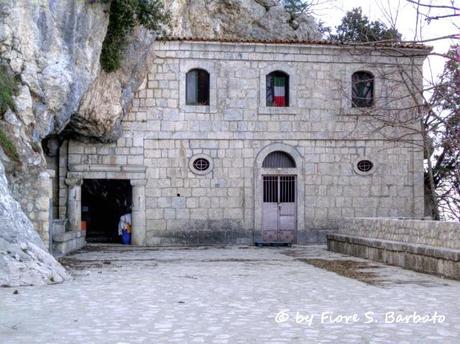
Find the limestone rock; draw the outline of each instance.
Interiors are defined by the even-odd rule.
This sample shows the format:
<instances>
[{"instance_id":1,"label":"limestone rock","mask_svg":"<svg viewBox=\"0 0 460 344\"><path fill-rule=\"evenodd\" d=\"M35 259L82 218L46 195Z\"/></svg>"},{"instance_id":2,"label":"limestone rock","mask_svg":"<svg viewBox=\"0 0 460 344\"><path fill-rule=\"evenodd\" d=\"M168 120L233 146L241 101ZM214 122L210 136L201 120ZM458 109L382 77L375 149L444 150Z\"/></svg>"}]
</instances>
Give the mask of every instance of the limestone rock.
<instances>
[{"instance_id":1,"label":"limestone rock","mask_svg":"<svg viewBox=\"0 0 460 344\"><path fill-rule=\"evenodd\" d=\"M123 55L122 65L120 69L111 73L106 73L102 70L82 98L78 111L73 115L68 128L72 133L91 138L104 142L116 140L121 132L121 122L123 117L128 111L135 93L147 75L149 65L153 58L153 43L155 39L155 35L139 27L129 39Z\"/></svg>"},{"instance_id":2,"label":"limestone rock","mask_svg":"<svg viewBox=\"0 0 460 344\"><path fill-rule=\"evenodd\" d=\"M280 39L317 39L321 38L317 25L311 16L303 16L297 19L295 25L289 22L290 16L285 10L280 1L270 0L225 0L221 1L207 0L174 0L166 2L172 13L172 35L179 36L189 36L213 38Z\"/></svg>"},{"instance_id":3,"label":"limestone rock","mask_svg":"<svg viewBox=\"0 0 460 344\"><path fill-rule=\"evenodd\" d=\"M15 113L9 110L0 119L0 127L14 144L19 155L20 163L14 162L0 151L0 161L7 167L10 186L7 188L3 164L0 172L0 217L2 225L0 232L0 285L26 285L59 282L68 277L62 267L47 252L36 231L43 235L47 229L46 221L39 221L40 217L48 219L46 197L38 197L47 194L48 190L40 177L46 169L46 164L40 144L42 139L51 134L60 132L66 125L79 106L81 98L100 71L99 57L108 24L107 3L71 0L47 0L41 1L19 0L0 0L0 62L17 75L20 80L15 98ZM21 203L22 209L13 197Z\"/></svg>"},{"instance_id":4,"label":"limestone rock","mask_svg":"<svg viewBox=\"0 0 460 344\"><path fill-rule=\"evenodd\" d=\"M65 0L54 1L6 0L0 2L0 56L16 74L20 74L21 84L19 95L16 100L21 118L26 125L31 125L35 141L39 141L52 132L59 132L67 123L73 113L77 111L81 98L100 71L99 58L103 40L105 36L108 22L107 10L108 5L100 2L92 3L87 1ZM33 99L33 110L34 120L30 117L30 99Z\"/></svg>"},{"instance_id":5,"label":"limestone rock","mask_svg":"<svg viewBox=\"0 0 460 344\"><path fill-rule=\"evenodd\" d=\"M25 84L19 88L18 94L15 98L14 101L16 105L16 110L18 117L20 117L23 123L27 126L34 123L33 106L32 99L29 88Z\"/></svg>"},{"instance_id":6,"label":"limestone rock","mask_svg":"<svg viewBox=\"0 0 460 344\"><path fill-rule=\"evenodd\" d=\"M121 84L117 76L120 73L108 73L102 72L92 84L81 100L79 111L73 116L68 128L72 133L77 133L83 136L93 137L101 141L109 140L118 135L117 130L113 129L118 126L121 120L123 113L123 109L121 103L121 95L122 93Z\"/></svg>"},{"instance_id":7,"label":"limestone rock","mask_svg":"<svg viewBox=\"0 0 460 344\"><path fill-rule=\"evenodd\" d=\"M18 202L14 200L9 191L2 163L0 161L0 221L1 225L0 236L0 286L40 285L41 284L61 282L69 278L63 267L47 252L41 240L30 221L23 212Z\"/></svg>"}]
</instances>

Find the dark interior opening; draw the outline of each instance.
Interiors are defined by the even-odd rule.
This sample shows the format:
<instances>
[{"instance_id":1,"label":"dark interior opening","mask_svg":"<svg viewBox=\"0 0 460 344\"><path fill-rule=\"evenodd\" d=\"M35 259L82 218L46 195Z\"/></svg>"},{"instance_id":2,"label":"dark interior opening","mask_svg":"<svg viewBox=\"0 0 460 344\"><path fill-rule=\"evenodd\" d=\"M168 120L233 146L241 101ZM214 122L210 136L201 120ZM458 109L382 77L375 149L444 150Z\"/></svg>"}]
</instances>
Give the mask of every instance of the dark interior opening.
<instances>
[{"instance_id":1,"label":"dark interior opening","mask_svg":"<svg viewBox=\"0 0 460 344\"><path fill-rule=\"evenodd\" d=\"M120 238L118 235L118 223L121 216L131 212L132 200L132 189L129 180L85 179L82 186L82 222L86 223L86 239L88 242L109 243L121 243Z\"/></svg>"}]
</instances>

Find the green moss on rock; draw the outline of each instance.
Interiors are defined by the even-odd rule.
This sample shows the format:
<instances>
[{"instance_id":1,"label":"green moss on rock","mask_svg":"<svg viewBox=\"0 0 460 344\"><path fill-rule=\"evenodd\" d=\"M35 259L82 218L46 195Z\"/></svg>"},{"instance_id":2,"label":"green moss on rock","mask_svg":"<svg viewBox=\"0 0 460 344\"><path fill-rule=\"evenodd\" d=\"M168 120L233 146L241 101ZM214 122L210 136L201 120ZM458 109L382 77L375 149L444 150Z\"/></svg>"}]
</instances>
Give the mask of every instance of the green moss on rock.
<instances>
[{"instance_id":1,"label":"green moss on rock","mask_svg":"<svg viewBox=\"0 0 460 344\"><path fill-rule=\"evenodd\" d=\"M0 146L8 157L17 162L19 162L19 155L17 151L16 147L9 137L4 133L3 129L0 128Z\"/></svg>"},{"instance_id":2,"label":"green moss on rock","mask_svg":"<svg viewBox=\"0 0 460 344\"><path fill-rule=\"evenodd\" d=\"M14 77L8 72L5 66L0 66L0 114L4 114L9 108L13 110L16 108L14 103L13 96L16 90L16 81Z\"/></svg>"},{"instance_id":3,"label":"green moss on rock","mask_svg":"<svg viewBox=\"0 0 460 344\"><path fill-rule=\"evenodd\" d=\"M165 9L161 0L110 0L110 7L109 23L106 36L103 43L100 61L103 69L107 72L113 72L120 68L122 59L122 54L123 50L126 45L126 38L133 30L135 26L140 25L154 32L159 32L162 26L169 22L170 15ZM109 0L99 0L102 2L109 2Z\"/></svg>"}]
</instances>

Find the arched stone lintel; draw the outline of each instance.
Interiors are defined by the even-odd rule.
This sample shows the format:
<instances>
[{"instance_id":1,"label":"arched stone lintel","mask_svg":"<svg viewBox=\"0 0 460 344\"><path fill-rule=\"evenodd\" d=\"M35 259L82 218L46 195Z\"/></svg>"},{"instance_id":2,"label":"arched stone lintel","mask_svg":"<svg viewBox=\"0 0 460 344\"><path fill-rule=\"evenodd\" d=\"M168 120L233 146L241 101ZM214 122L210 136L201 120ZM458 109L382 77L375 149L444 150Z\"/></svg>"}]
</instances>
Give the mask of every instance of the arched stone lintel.
<instances>
[{"instance_id":1,"label":"arched stone lintel","mask_svg":"<svg viewBox=\"0 0 460 344\"><path fill-rule=\"evenodd\" d=\"M300 169L303 170L303 158L296 148L287 144L281 143L273 143L263 148L258 154L255 160L255 168L262 168L262 164L267 155L273 152L277 151L281 151L286 153L290 155L294 160L296 164L296 169Z\"/></svg>"}]
</instances>

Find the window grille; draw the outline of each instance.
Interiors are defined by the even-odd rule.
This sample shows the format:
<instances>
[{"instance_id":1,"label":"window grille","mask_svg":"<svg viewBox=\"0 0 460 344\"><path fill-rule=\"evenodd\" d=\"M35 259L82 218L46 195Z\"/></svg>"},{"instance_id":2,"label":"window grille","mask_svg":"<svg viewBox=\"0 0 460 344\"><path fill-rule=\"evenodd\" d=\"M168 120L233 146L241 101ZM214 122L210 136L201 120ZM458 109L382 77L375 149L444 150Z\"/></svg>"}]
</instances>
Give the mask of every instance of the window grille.
<instances>
[{"instance_id":1,"label":"window grille","mask_svg":"<svg viewBox=\"0 0 460 344\"><path fill-rule=\"evenodd\" d=\"M263 176L263 203L295 203L295 176Z\"/></svg>"},{"instance_id":2,"label":"window grille","mask_svg":"<svg viewBox=\"0 0 460 344\"><path fill-rule=\"evenodd\" d=\"M280 202L283 203L294 203L295 201L295 176L280 176Z\"/></svg>"},{"instance_id":3,"label":"window grille","mask_svg":"<svg viewBox=\"0 0 460 344\"><path fill-rule=\"evenodd\" d=\"M210 166L210 162L206 159L202 158L197 158L193 163L193 167L198 171L204 171L208 170Z\"/></svg>"},{"instance_id":4,"label":"window grille","mask_svg":"<svg viewBox=\"0 0 460 344\"><path fill-rule=\"evenodd\" d=\"M264 176L263 179L264 186L263 187L264 194L263 195L263 202L266 203L278 203L278 177L276 176Z\"/></svg>"},{"instance_id":5,"label":"window grille","mask_svg":"<svg viewBox=\"0 0 460 344\"><path fill-rule=\"evenodd\" d=\"M357 163L357 167L359 171L364 172L368 172L372 169L374 165L373 164L370 160L361 160Z\"/></svg>"},{"instance_id":6,"label":"window grille","mask_svg":"<svg viewBox=\"0 0 460 344\"><path fill-rule=\"evenodd\" d=\"M267 155L262 164L262 167L267 168L296 168L296 165L294 159L288 154L284 152L280 151L276 151Z\"/></svg>"}]
</instances>

